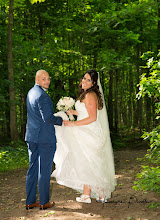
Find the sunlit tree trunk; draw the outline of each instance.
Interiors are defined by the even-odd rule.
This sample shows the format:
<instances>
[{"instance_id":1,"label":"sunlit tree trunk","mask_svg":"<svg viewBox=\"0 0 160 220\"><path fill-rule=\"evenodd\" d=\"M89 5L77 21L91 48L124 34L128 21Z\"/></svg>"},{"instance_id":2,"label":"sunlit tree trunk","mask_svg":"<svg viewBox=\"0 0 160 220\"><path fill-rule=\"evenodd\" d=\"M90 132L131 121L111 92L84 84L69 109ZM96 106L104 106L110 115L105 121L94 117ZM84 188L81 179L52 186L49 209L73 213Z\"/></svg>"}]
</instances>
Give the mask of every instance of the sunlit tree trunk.
<instances>
[{"instance_id":1,"label":"sunlit tree trunk","mask_svg":"<svg viewBox=\"0 0 160 220\"><path fill-rule=\"evenodd\" d=\"M9 13L8 30L8 71L10 83L9 89L10 103L10 133L11 141L18 139L18 132L16 118L16 112L15 95L14 80L13 65L12 48L12 37L13 19L13 12L14 0L10 0L9 3Z\"/></svg>"}]
</instances>

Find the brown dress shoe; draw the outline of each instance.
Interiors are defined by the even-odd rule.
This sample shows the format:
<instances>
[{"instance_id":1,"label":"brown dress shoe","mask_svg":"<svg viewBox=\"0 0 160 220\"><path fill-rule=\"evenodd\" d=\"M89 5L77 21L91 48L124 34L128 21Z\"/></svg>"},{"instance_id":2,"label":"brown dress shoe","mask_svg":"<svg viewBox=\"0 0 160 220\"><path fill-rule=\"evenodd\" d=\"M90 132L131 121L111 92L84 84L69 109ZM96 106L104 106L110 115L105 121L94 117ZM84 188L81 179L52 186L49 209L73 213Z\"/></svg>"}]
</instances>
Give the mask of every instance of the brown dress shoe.
<instances>
[{"instance_id":1,"label":"brown dress shoe","mask_svg":"<svg viewBox=\"0 0 160 220\"><path fill-rule=\"evenodd\" d=\"M42 210L53 207L55 204L54 202L49 202L43 205L40 205L40 210Z\"/></svg>"},{"instance_id":2,"label":"brown dress shoe","mask_svg":"<svg viewBox=\"0 0 160 220\"><path fill-rule=\"evenodd\" d=\"M26 205L26 210L27 210L31 209L35 207L39 207L39 201L36 201L35 203L28 205Z\"/></svg>"}]
</instances>

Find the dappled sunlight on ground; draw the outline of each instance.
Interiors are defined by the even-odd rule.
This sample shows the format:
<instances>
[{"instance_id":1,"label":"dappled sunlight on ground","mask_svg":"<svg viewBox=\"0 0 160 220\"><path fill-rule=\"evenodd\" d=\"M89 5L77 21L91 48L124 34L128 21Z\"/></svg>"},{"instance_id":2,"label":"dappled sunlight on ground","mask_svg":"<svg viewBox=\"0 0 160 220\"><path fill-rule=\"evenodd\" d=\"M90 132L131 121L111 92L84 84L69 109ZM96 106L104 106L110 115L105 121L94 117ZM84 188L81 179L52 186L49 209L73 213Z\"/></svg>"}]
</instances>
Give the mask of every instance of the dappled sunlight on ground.
<instances>
[{"instance_id":1,"label":"dappled sunlight on ground","mask_svg":"<svg viewBox=\"0 0 160 220\"><path fill-rule=\"evenodd\" d=\"M43 219L50 220L94 220L98 219L113 220L160 220L160 210L159 208L154 211L151 209L147 208L150 202L159 202L160 198L154 192L144 193L140 191L136 192L132 187L137 173L139 172L141 167L140 162L135 159L138 157L142 157L146 153L146 149L132 150L133 149L116 151L115 154L116 174L117 182L116 190L112 194L112 198L108 199L107 203L103 204L101 203L97 203L95 199L92 199L92 203L90 204L77 203L75 199L79 194L75 191L69 188L57 184L54 178L51 178L50 194L51 196L50 200L55 202L56 204L54 208L46 210L39 210L39 208L35 208L30 210L25 210L25 197L26 199L25 187L26 173L27 169L21 169L3 174L0 174L0 193L1 197L0 202L0 220L39 220Z\"/></svg>"}]
</instances>

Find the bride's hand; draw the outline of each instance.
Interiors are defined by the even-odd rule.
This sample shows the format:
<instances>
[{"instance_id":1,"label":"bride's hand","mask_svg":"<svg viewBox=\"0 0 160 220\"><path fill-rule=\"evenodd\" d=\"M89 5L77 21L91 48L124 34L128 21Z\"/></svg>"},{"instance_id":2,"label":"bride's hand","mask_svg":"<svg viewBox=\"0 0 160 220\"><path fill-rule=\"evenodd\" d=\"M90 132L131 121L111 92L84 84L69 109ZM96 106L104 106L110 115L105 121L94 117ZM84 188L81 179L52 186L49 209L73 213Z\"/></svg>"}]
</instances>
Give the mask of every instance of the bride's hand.
<instances>
[{"instance_id":1,"label":"bride's hand","mask_svg":"<svg viewBox=\"0 0 160 220\"><path fill-rule=\"evenodd\" d=\"M65 112L67 113L65 114L69 115L71 112L72 116L74 114L74 110L72 109L69 110Z\"/></svg>"},{"instance_id":2,"label":"bride's hand","mask_svg":"<svg viewBox=\"0 0 160 220\"><path fill-rule=\"evenodd\" d=\"M64 126L74 127L72 126L74 126L74 122L72 121L67 120L63 120Z\"/></svg>"}]
</instances>

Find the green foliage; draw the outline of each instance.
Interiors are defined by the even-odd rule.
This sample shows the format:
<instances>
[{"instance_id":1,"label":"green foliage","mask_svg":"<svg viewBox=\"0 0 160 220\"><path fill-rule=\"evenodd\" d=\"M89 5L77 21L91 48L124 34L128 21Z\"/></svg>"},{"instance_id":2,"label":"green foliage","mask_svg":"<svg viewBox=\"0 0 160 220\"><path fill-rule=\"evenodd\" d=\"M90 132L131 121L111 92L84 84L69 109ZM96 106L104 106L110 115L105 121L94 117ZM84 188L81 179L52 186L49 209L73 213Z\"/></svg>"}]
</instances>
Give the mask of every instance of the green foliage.
<instances>
[{"instance_id":1,"label":"green foliage","mask_svg":"<svg viewBox=\"0 0 160 220\"><path fill-rule=\"evenodd\" d=\"M144 158L144 160L150 163L150 164L159 165L160 163L160 125L158 125L154 130L153 128L152 132L143 132L145 133L141 136L145 139L143 140L149 139L150 141L150 148L147 152L147 153Z\"/></svg>"},{"instance_id":2,"label":"green foliage","mask_svg":"<svg viewBox=\"0 0 160 220\"><path fill-rule=\"evenodd\" d=\"M143 159L143 161L146 165L142 167L142 172L137 174L137 178L138 180L134 182L135 186L133 188L136 190L141 189L144 191L153 191L159 193L160 193L160 125L156 125L158 126L155 128L150 132L145 132L142 136L145 140L149 138L150 144L150 148L147 153ZM138 98L143 97L146 95L151 98L155 98L155 109L156 113L160 113L160 107L159 109L160 104L159 100L160 90L160 58L160 52L155 58L154 53L153 53L149 51L147 53L143 54L142 59L146 61L147 61L147 66L144 66L145 69L147 69L147 73L142 74L141 79L139 85L139 92L137 96ZM155 205L153 205L153 208L158 207ZM158 119L160 117L157 117L157 121Z\"/></svg>"},{"instance_id":3,"label":"green foliage","mask_svg":"<svg viewBox=\"0 0 160 220\"><path fill-rule=\"evenodd\" d=\"M134 181L134 184L137 185L132 187L136 190L137 190L141 188L144 191L153 191L159 193L160 193L160 168L158 167L142 166L143 170L142 172L137 174L138 181Z\"/></svg>"},{"instance_id":4,"label":"green foliage","mask_svg":"<svg viewBox=\"0 0 160 220\"><path fill-rule=\"evenodd\" d=\"M118 111L118 129L127 124L128 129L135 128L142 125L138 110L139 105L135 101L135 95L137 92L137 80L140 73L139 68L142 64L138 56L151 47L155 52L159 41L157 32L159 18L157 13L158 3L156 0L144 1L130 1L88 0L82 1L74 0L70 1L58 0L16 0L14 3L14 17L12 38L13 42L13 56L15 95L15 101L17 105L17 124L20 137L24 137L26 118L26 96L28 91L34 84L34 77L37 70L41 68L47 70L52 78L52 81L48 92L52 99L55 106L61 96L70 96L76 98L79 80L84 72L90 68L96 68L100 73L104 72L102 81L106 103L110 96L109 111L109 117L113 119L111 127L113 133ZM9 137L10 127L9 87L8 78L7 47L7 34L9 6L9 0L4 1L0 0L0 38L1 42L0 49L0 66L2 71L0 85L0 106L1 104L0 117L1 122L0 129L0 136L4 136ZM144 114L143 127L147 124L145 119L146 115L145 102L142 108ZM116 105L117 100L117 111L115 111ZM110 82L112 78L114 82ZM109 95L111 91L112 97Z\"/></svg>"},{"instance_id":5,"label":"green foliage","mask_svg":"<svg viewBox=\"0 0 160 220\"><path fill-rule=\"evenodd\" d=\"M151 97L155 97L153 98L158 101L158 100L160 93L160 52L156 57L153 52L152 52L149 51L144 54L143 54L141 58L145 61L147 60L147 66L143 66L144 69L147 69L147 73L142 74L141 77L139 85L139 93L137 94L137 98L141 98L143 96L148 95L151 99ZM159 108L156 109L159 111Z\"/></svg>"},{"instance_id":6,"label":"green foliage","mask_svg":"<svg viewBox=\"0 0 160 220\"><path fill-rule=\"evenodd\" d=\"M10 145L3 147L0 148L0 172L2 172L12 170L14 169L23 167L28 166L28 149L25 143L21 141L16 141L18 142L10 143Z\"/></svg>"},{"instance_id":7,"label":"green foliage","mask_svg":"<svg viewBox=\"0 0 160 220\"><path fill-rule=\"evenodd\" d=\"M160 208L160 203L154 202L150 204L149 203L148 208L153 208L151 209L156 210L159 206Z\"/></svg>"},{"instance_id":8,"label":"green foliage","mask_svg":"<svg viewBox=\"0 0 160 220\"><path fill-rule=\"evenodd\" d=\"M40 2L38 3L45 2L45 0L44 0L31 0L29 1L33 4L36 3Z\"/></svg>"}]
</instances>

